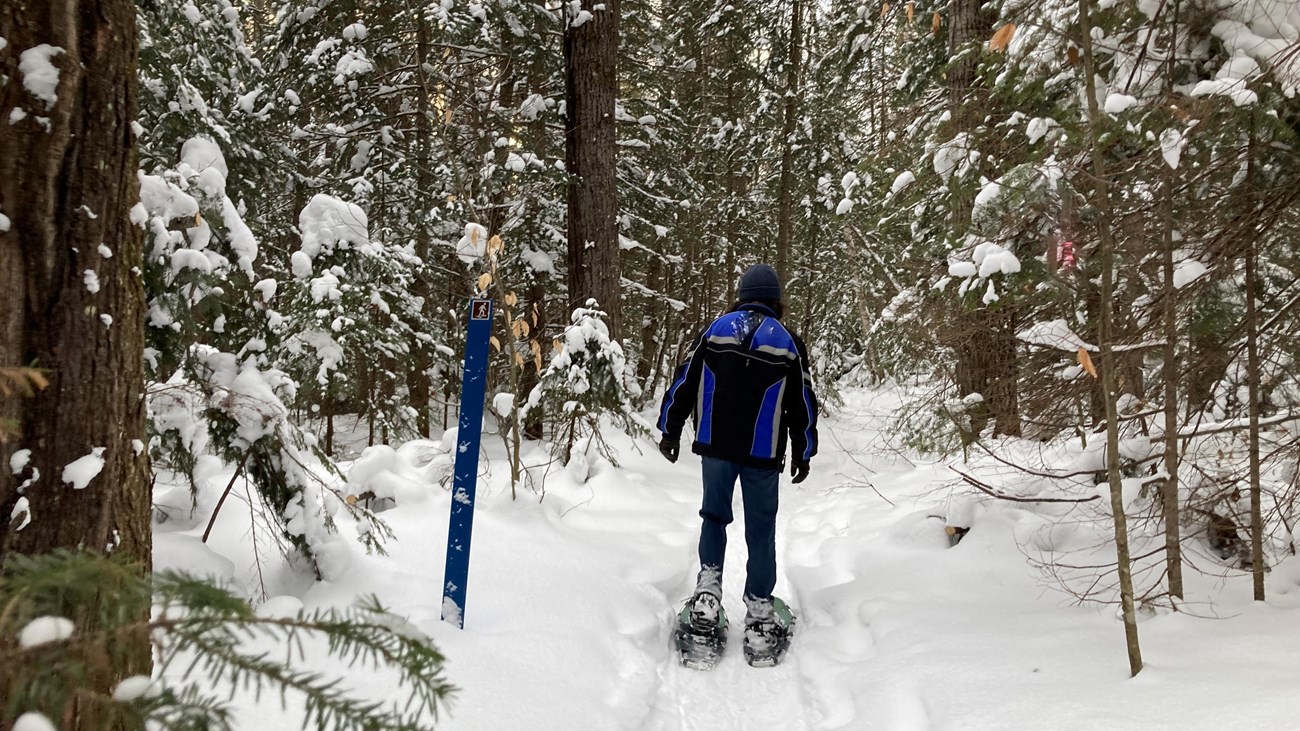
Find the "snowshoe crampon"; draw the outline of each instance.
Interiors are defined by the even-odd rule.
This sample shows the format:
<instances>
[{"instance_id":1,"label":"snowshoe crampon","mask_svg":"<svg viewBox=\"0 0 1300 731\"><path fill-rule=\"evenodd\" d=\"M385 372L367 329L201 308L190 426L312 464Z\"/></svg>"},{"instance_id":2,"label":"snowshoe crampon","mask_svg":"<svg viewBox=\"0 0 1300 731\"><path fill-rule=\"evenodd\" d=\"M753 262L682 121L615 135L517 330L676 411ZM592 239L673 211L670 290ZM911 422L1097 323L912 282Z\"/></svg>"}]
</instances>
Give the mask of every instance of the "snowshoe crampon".
<instances>
[{"instance_id":1,"label":"snowshoe crampon","mask_svg":"<svg viewBox=\"0 0 1300 731\"><path fill-rule=\"evenodd\" d=\"M784 602L778 598L773 598L771 612L756 616L752 614L747 617L744 638L744 653L746 661L751 667L769 667L777 665L782 661L789 647L794 629L795 619L794 614Z\"/></svg>"},{"instance_id":2,"label":"snowshoe crampon","mask_svg":"<svg viewBox=\"0 0 1300 731\"><path fill-rule=\"evenodd\" d=\"M699 670L711 670L720 662L726 643L727 618L718 598L711 594L700 594L688 601L679 614L674 639L681 664L686 667Z\"/></svg>"}]
</instances>

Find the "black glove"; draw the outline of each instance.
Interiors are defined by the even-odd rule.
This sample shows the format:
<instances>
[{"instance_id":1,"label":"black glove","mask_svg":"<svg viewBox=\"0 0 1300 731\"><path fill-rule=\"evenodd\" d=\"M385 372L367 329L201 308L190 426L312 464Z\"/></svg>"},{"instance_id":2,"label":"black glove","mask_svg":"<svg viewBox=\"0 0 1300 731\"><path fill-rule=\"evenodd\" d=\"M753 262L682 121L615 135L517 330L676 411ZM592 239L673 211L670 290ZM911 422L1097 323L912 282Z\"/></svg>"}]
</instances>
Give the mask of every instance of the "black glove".
<instances>
[{"instance_id":1,"label":"black glove","mask_svg":"<svg viewBox=\"0 0 1300 731\"><path fill-rule=\"evenodd\" d=\"M793 461L791 467L792 483L796 484L800 483L806 479L810 470L810 463L806 461Z\"/></svg>"},{"instance_id":2,"label":"black glove","mask_svg":"<svg viewBox=\"0 0 1300 731\"><path fill-rule=\"evenodd\" d=\"M668 461L672 463L676 462L680 453L680 440L671 438L664 436L659 444L659 450Z\"/></svg>"}]
</instances>

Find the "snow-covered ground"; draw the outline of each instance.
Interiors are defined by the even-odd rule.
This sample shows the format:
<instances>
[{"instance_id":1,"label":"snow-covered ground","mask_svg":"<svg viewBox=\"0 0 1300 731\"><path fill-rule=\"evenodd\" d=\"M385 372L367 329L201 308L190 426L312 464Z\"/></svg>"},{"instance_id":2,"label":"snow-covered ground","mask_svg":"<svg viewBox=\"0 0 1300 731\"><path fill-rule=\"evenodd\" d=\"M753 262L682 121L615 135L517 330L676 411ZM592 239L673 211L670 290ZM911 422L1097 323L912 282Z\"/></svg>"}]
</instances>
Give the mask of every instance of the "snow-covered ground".
<instances>
[{"instance_id":1,"label":"snow-covered ground","mask_svg":"<svg viewBox=\"0 0 1300 731\"><path fill-rule=\"evenodd\" d=\"M880 430L899 402L891 393L851 392L838 414L822 421L822 451L804 485L783 484L778 531L779 593L799 614L797 633L785 665L767 670L747 667L739 651L744 548L740 525L733 526L725 582L733 635L727 657L712 673L680 669L669 646L672 616L693 589L700 473L693 455L669 465L648 442L613 441L621 455L618 469L600 459L550 470L543 495L525 488L513 502L499 437L485 435L464 631L439 620L450 496L437 482L450 471L446 446L433 440L362 456L359 473L397 496L397 506L381 515L395 533L386 556L366 556L359 546L343 574L319 583L272 560L255 567L253 541L265 552L273 537L249 531L249 509L237 484L206 546L198 543L209 513L231 473L213 468L194 518L179 514L156 527L155 564L210 572L269 600L266 612L345 605L369 593L428 633L447 658L446 673L460 691L435 726L455 730L688 729L1279 729L1300 727L1300 565L1294 557L1269 573L1269 602L1251 603L1249 577L1189 574L1188 613L1155 613L1140 625L1147 669L1130 680L1122 630L1113 607L1079 605L1029 559L1086 542L1089 526L1051 527L1047 515L1007 501L977 507L972 531L952 549L943 528L953 476L945 464L910 460L887 449ZM300 722L269 693L260 703L240 698L243 729L297 729ZM393 677L367 671L349 674L347 684L375 698L393 696ZM340 514L340 530L352 536L354 527Z\"/></svg>"}]
</instances>

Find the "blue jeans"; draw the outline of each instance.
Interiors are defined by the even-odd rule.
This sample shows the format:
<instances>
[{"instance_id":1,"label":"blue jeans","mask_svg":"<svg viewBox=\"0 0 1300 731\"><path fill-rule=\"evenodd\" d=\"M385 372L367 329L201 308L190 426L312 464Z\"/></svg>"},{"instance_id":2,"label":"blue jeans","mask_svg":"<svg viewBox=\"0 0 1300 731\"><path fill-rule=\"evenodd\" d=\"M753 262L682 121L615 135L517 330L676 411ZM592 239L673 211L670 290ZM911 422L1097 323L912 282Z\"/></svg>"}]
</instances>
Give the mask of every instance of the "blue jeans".
<instances>
[{"instance_id":1,"label":"blue jeans","mask_svg":"<svg viewBox=\"0 0 1300 731\"><path fill-rule=\"evenodd\" d=\"M703 520L699 544L700 572L696 590L714 590L721 597L721 579L727 539L726 528L733 520L732 501L736 480L740 479L744 511L745 535L748 550L747 575L744 595L765 600L771 597L776 577L775 523L778 507L779 470L748 467L726 460L704 456L703 461L703 503L699 514Z\"/></svg>"}]
</instances>

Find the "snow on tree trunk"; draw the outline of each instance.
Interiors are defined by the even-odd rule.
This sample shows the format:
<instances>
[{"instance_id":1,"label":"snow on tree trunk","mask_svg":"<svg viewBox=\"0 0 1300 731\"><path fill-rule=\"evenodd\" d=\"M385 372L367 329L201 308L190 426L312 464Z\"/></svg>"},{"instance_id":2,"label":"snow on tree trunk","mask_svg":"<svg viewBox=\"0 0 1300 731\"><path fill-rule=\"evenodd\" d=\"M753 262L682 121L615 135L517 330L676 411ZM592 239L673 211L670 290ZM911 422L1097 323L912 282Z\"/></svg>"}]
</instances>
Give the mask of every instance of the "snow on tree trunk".
<instances>
[{"instance_id":1,"label":"snow on tree trunk","mask_svg":"<svg viewBox=\"0 0 1300 731\"><path fill-rule=\"evenodd\" d=\"M0 87L0 108L7 123L0 125L0 211L8 220L0 229L0 366L33 366L47 371L49 386L30 399L6 398L0 403L0 418L15 420L20 437L0 447L0 465L19 449L30 450L30 457L20 474L0 469L0 558L11 552L34 553L77 547L122 554L148 566L151 550L148 462L143 452L143 290L140 277L143 235L131 212L139 200L136 140L131 126L137 115L137 45L135 5L131 0L80 0L74 3L16 2L0 18L0 36L7 40L0 64L9 82ZM101 454L103 466L78 489L62 481L66 467L91 454ZM31 523L19 531L9 518L23 488Z\"/></svg>"},{"instance_id":2,"label":"snow on tree trunk","mask_svg":"<svg viewBox=\"0 0 1300 731\"><path fill-rule=\"evenodd\" d=\"M971 427L968 439L977 439L991 419L997 435L1017 436L1021 433L1016 378L1016 315L1011 303L998 304L987 299L972 311L957 311L946 336L956 351L955 380L960 398L978 393L982 398L974 402L970 413ZM984 90L980 89L977 71L982 45L990 30L982 0L956 0L952 7L949 41L950 64L947 73L948 101L953 139L967 140L974 129L983 122ZM960 175L950 175L948 184L950 188L951 234L954 241L962 242L970 230L974 198L970 184Z\"/></svg>"}]
</instances>

